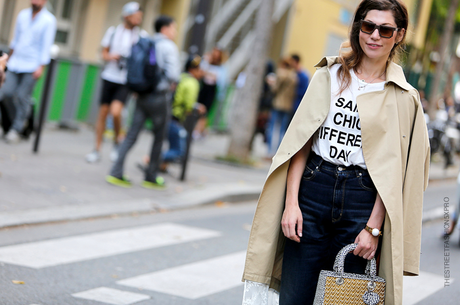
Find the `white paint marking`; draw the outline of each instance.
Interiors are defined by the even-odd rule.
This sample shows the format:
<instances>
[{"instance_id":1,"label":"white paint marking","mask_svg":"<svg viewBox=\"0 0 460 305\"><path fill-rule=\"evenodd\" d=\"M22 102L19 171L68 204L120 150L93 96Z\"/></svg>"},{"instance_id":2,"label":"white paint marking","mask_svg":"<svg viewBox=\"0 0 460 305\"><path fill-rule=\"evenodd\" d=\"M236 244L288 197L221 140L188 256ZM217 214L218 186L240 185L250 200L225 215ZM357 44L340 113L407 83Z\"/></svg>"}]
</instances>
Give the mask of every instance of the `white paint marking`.
<instances>
[{"instance_id":1,"label":"white paint marking","mask_svg":"<svg viewBox=\"0 0 460 305\"><path fill-rule=\"evenodd\" d=\"M101 287L73 294L72 295L73 297L96 301L108 304L121 305L127 305L146 300L151 298L150 296L142 294L135 293L123 291L115 289L105 287Z\"/></svg>"},{"instance_id":2,"label":"white paint marking","mask_svg":"<svg viewBox=\"0 0 460 305\"><path fill-rule=\"evenodd\" d=\"M420 276L405 276L403 284L403 305L413 305L435 293L440 290L444 288L444 277L439 275L425 272L420 272ZM450 282L451 283L455 280L451 278Z\"/></svg>"},{"instance_id":3,"label":"white paint marking","mask_svg":"<svg viewBox=\"0 0 460 305\"><path fill-rule=\"evenodd\" d=\"M57 239L10 246L0 248L0 261L6 263L29 267L37 269L47 267L93 259L154 248L171 245L220 236L220 232L169 223L157 225L118 230Z\"/></svg>"},{"instance_id":4,"label":"white paint marking","mask_svg":"<svg viewBox=\"0 0 460 305\"><path fill-rule=\"evenodd\" d=\"M172 268L135 277L123 280L117 282L118 284L142 289L150 290L191 299L196 299L233 288L242 285L241 278L244 266L245 255L245 251L232 254Z\"/></svg>"}]
</instances>

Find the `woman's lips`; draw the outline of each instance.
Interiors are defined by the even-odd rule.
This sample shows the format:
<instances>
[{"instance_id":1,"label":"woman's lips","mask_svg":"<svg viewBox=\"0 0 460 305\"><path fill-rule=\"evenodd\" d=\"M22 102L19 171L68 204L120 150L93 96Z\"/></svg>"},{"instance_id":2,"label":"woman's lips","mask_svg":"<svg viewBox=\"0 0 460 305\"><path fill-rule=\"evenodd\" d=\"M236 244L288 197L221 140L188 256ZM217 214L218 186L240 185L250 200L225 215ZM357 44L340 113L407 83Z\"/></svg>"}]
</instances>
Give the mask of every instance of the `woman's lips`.
<instances>
[{"instance_id":1,"label":"woman's lips","mask_svg":"<svg viewBox=\"0 0 460 305\"><path fill-rule=\"evenodd\" d=\"M380 48L381 46L382 45L374 44L367 44L367 45L370 49L374 49L375 50Z\"/></svg>"}]
</instances>

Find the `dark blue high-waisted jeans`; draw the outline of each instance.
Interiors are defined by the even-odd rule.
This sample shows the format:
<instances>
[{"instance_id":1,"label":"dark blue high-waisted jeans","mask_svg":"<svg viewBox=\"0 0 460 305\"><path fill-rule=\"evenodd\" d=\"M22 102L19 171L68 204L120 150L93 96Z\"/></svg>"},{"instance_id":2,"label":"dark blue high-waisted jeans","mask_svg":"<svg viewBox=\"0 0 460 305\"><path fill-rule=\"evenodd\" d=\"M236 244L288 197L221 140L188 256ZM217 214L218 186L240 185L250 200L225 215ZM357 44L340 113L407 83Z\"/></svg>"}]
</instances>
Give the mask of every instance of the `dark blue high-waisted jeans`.
<instances>
[{"instance_id":1,"label":"dark blue high-waisted jeans","mask_svg":"<svg viewBox=\"0 0 460 305\"><path fill-rule=\"evenodd\" d=\"M354 242L357 236L365 226L371 214L376 198L377 192L368 172L360 167L356 166L345 167L332 164L311 152L300 184L299 195L299 204L303 218L303 231L300 244L287 238L284 252L280 293L280 305L309 305L313 303L320 270L332 270L335 257L341 248L346 245ZM345 263L345 272L364 273L367 260L349 253Z\"/></svg>"}]
</instances>

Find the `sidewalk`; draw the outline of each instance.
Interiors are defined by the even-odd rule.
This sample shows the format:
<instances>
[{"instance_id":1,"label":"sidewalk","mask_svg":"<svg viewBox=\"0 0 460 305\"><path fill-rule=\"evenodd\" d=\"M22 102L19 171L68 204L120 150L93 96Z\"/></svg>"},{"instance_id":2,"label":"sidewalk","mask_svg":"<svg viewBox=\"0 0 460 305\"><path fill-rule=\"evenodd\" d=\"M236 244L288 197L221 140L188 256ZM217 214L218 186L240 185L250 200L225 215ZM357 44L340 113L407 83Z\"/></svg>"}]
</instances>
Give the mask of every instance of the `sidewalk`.
<instances>
[{"instance_id":1,"label":"sidewalk","mask_svg":"<svg viewBox=\"0 0 460 305\"><path fill-rule=\"evenodd\" d=\"M253 154L253 158L256 162L256 167L237 166L216 161L215 157L225 155L230 139L227 135L211 134L202 140L192 143L191 157L185 182L179 182L179 165L172 165L168 174L164 175L168 187L165 191L147 190L139 186L144 176L135 165L150 148L152 137L148 132L142 133L136 145L128 156L125 165L125 172L135 185L130 189L116 187L104 182L112 163L108 160L111 145L108 140L103 147L103 158L101 162L94 164L85 163L84 156L93 148L94 131L83 125L79 132L64 131L48 125L42 134L40 151L36 156L32 152L33 139L10 146L0 139L0 227L98 217L105 217L121 214L160 212L212 203L227 202L234 202L257 199L269 168L269 162L263 160L265 153L265 147L261 136L256 137ZM432 164L430 179L442 180L456 178L458 171L458 165L445 172L439 162Z\"/></svg>"},{"instance_id":2,"label":"sidewalk","mask_svg":"<svg viewBox=\"0 0 460 305\"><path fill-rule=\"evenodd\" d=\"M94 132L86 126L82 126L79 132L64 131L48 125L42 134L39 153L35 156L32 152L33 139L10 146L0 139L0 227L46 222L144 212L169 210L223 201L257 200L270 163L261 161L264 154L262 139L257 137L254 159L261 160L257 168L239 167L216 162L215 156L224 155L228 146L229 137L220 135L210 135L204 139L193 143L185 182L179 182L180 169L178 165L173 164L169 173L164 175L167 183L167 189L163 191L149 190L140 187L143 175L136 165L149 150L152 140L151 134L147 132L142 133L136 145L128 156L125 165L125 172L135 184L131 189L115 187L105 182L105 177L109 171L112 163L108 160L111 145L108 140L103 146L103 160L95 164L86 163L84 157L93 148Z\"/></svg>"}]
</instances>

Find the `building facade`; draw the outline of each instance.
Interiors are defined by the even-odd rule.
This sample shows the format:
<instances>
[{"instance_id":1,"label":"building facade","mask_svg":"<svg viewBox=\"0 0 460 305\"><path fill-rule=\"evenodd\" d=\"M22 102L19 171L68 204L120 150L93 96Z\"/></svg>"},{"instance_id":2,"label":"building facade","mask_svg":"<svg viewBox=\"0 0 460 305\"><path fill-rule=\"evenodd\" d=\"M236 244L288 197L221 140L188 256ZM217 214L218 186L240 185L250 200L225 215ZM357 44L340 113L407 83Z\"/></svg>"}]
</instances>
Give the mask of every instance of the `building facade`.
<instances>
[{"instance_id":1,"label":"building facade","mask_svg":"<svg viewBox=\"0 0 460 305\"><path fill-rule=\"evenodd\" d=\"M99 75L103 66L100 43L105 32L110 26L116 25L122 22L121 15L122 6L130 0L47 0L47 7L55 16L57 20L57 29L55 44L59 46L60 52L53 73L53 78L48 103L48 112L47 119L51 121L73 121L94 122L96 117L101 83ZM176 41L180 48L183 43L185 22L189 13L191 0L138 0L144 12L142 27L151 34L153 34L153 22L158 15L165 14L172 16L177 22L179 34ZM15 21L19 11L30 6L30 0L0 0L0 16L2 16L0 27L0 49L7 51L9 44L13 37ZM35 87L33 94L37 110L41 99L45 77L41 77Z\"/></svg>"},{"instance_id":2,"label":"building facade","mask_svg":"<svg viewBox=\"0 0 460 305\"><path fill-rule=\"evenodd\" d=\"M97 62L100 58L100 42L106 30L111 26L121 22L121 8L130 0L47 0L47 7L55 16L57 20L56 44L60 47L60 57L77 58L84 61ZM163 14L171 15L177 21L179 33L183 33L182 28L189 12L191 0L138 0L144 12L144 18L142 26L149 33L153 33L153 22L156 16ZM0 31L0 44L5 48L12 39L16 17L19 11L30 6L30 0L0 0L0 17L2 15ZM179 35L176 42L181 46L183 37Z\"/></svg>"},{"instance_id":3,"label":"building facade","mask_svg":"<svg viewBox=\"0 0 460 305\"><path fill-rule=\"evenodd\" d=\"M47 8L57 17L57 30L55 43L60 47L58 63L55 67L49 103L48 119L54 121L73 120L91 122L95 120L98 105L100 80L99 75L102 67L100 42L107 28L121 22L121 8L130 0L47 0ZM175 41L186 58L185 53L197 53L202 54L217 46L226 50L228 54L227 66L229 82L233 81L247 64L253 43L256 38L253 30L257 9L265 1L261 0L137 0L144 10L143 28L153 35L153 22L158 15L165 14L172 16L177 22L179 35ZM313 74L315 65L323 56L337 55L341 44L346 40L353 13L360 0L276 0L273 15L272 43L268 55L275 63L282 57L296 52L301 56L303 66ZM424 43L432 0L404 0L409 9L411 20L411 27L408 34L408 43L420 50ZM0 0L0 48L6 50L13 36L15 20L20 10L30 6L30 0ZM44 76L37 84L33 95L38 107L43 90ZM227 109L229 105L218 105L222 109Z\"/></svg>"},{"instance_id":4,"label":"building facade","mask_svg":"<svg viewBox=\"0 0 460 305\"><path fill-rule=\"evenodd\" d=\"M361 0L326 0L314 1L296 0L292 8L293 12L289 34L286 40L286 54L293 53L297 53L301 55L304 67L312 73L314 72L314 65L324 56L338 55L339 50L342 43L347 40L350 25L355 9ZM431 10L432 0L404 0L409 12L410 18L410 26L407 36L407 43L418 49L422 49L424 45L429 16Z\"/></svg>"}]
</instances>

